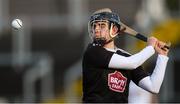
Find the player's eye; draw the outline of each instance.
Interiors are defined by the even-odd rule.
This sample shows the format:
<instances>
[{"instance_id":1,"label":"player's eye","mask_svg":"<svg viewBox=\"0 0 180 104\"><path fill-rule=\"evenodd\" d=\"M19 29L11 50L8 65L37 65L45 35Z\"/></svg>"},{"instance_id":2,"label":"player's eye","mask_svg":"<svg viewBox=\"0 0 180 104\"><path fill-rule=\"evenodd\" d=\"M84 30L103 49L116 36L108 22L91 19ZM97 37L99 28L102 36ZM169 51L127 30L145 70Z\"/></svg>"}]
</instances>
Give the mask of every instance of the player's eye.
<instances>
[{"instance_id":1,"label":"player's eye","mask_svg":"<svg viewBox=\"0 0 180 104\"><path fill-rule=\"evenodd\" d=\"M107 24L103 22L95 22L91 24L91 28L93 29L100 28L98 29L102 29L106 28Z\"/></svg>"},{"instance_id":2,"label":"player's eye","mask_svg":"<svg viewBox=\"0 0 180 104\"><path fill-rule=\"evenodd\" d=\"M97 24L96 23L92 23L94 24L91 24L92 29L95 29Z\"/></svg>"},{"instance_id":3,"label":"player's eye","mask_svg":"<svg viewBox=\"0 0 180 104\"><path fill-rule=\"evenodd\" d=\"M101 28L105 28L106 26L106 24L105 23L101 23L100 26Z\"/></svg>"}]
</instances>

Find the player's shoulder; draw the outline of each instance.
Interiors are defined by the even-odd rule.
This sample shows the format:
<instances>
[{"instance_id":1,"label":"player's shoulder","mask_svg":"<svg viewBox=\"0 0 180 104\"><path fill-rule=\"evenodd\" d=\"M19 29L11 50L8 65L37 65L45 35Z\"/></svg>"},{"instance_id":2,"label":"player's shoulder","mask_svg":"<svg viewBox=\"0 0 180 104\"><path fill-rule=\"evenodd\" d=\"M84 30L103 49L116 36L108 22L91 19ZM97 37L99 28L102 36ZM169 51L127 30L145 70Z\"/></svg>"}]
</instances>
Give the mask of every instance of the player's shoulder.
<instances>
[{"instance_id":1,"label":"player's shoulder","mask_svg":"<svg viewBox=\"0 0 180 104\"><path fill-rule=\"evenodd\" d=\"M131 55L132 55L132 54L120 48L116 48L119 50L124 53Z\"/></svg>"},{"instance_id":2,"label":"player's shoulder","mask_svg":"<svg viewBox=\"0 0 180 104\"><path fill-rule=\"evenodd\" d=\"M124 56L130 56L133 55L128 52L120 48L115 49L117 50L116 53Z\"/></svg>"}]
</instances>

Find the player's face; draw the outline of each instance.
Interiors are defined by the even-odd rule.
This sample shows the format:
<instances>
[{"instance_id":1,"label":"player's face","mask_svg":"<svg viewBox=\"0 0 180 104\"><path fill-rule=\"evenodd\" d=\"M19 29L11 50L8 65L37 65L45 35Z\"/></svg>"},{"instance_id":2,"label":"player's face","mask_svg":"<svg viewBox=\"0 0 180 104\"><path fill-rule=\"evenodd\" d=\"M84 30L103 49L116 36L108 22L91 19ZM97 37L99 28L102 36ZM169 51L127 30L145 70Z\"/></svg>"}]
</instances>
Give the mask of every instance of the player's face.
<instances>
[{"instance_id":1,"label":"player's face","mask_svg":"<svg viewBox=\"0 0 180 104\"><path fill-rule=\"evenodd\" d=\"M109 22L107 21L95 21L97 22L93 22L91 25L92 37L95 38L104 38L105 40L109 40L109 32L110 34L109 30L110 32L109 27Z\"/></svg>"}]
</instances>

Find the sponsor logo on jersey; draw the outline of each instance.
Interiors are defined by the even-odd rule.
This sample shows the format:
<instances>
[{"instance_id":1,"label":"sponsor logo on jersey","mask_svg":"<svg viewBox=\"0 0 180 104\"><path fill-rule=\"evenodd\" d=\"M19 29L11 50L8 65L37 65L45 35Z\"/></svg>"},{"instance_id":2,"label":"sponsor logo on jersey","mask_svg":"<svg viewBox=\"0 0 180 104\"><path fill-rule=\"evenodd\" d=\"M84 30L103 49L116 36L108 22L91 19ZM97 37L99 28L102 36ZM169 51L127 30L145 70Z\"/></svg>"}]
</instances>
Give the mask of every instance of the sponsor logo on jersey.
<instances>
[{"instance_id":1,"label":"sponsor logo on jersey","mask_svg":"<svg viewBox=\"0 0 180 104\"><path fill-rule=\"evenodd\" d=\"M126 86L127 78L123 76L121 72L116 71L113 73L108 74L108 85L111 91L112 90L116 92L124 92Z\"/></svg>"}]
</instances>

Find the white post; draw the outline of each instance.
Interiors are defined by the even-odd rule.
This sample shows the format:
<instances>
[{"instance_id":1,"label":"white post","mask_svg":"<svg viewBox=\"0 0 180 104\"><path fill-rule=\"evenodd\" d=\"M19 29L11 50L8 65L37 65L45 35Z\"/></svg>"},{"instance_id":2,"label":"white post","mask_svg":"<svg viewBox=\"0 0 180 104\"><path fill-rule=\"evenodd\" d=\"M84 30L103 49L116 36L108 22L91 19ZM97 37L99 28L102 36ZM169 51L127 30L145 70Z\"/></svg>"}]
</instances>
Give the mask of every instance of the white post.
<instances>
[{"instance_id":1,"label":"white post","mask_svg":"<svg viewBox=\"0 0 180 104\"><path fill-rule=\"evenodd\" d=\"M12 45L13 59L12 64L15 69L17 68L17 70L21 70L19 69L24 66L26 64L27 64L31 57L31 32L30 27L27 27L28 23L24 20L24 22L22 18L23 26L21 29L17 30L12 29L12 42L13 40Z\"/></svg>"},{"instance_id":2,"label":"white post","mask_svg":"<svg viewBox=\"0 0 180 104\"><path fill-rule=\"evenodd\" d=\"M87 17L87 0L68 0L68 7L69 13L68 17L70 18L67 19L67 23L69 31L68 30L69 34L73 37L77 37L75 36L78 35L79 32L81 32L84 26L86 15Z\"/></svg>"}]
</instances>

